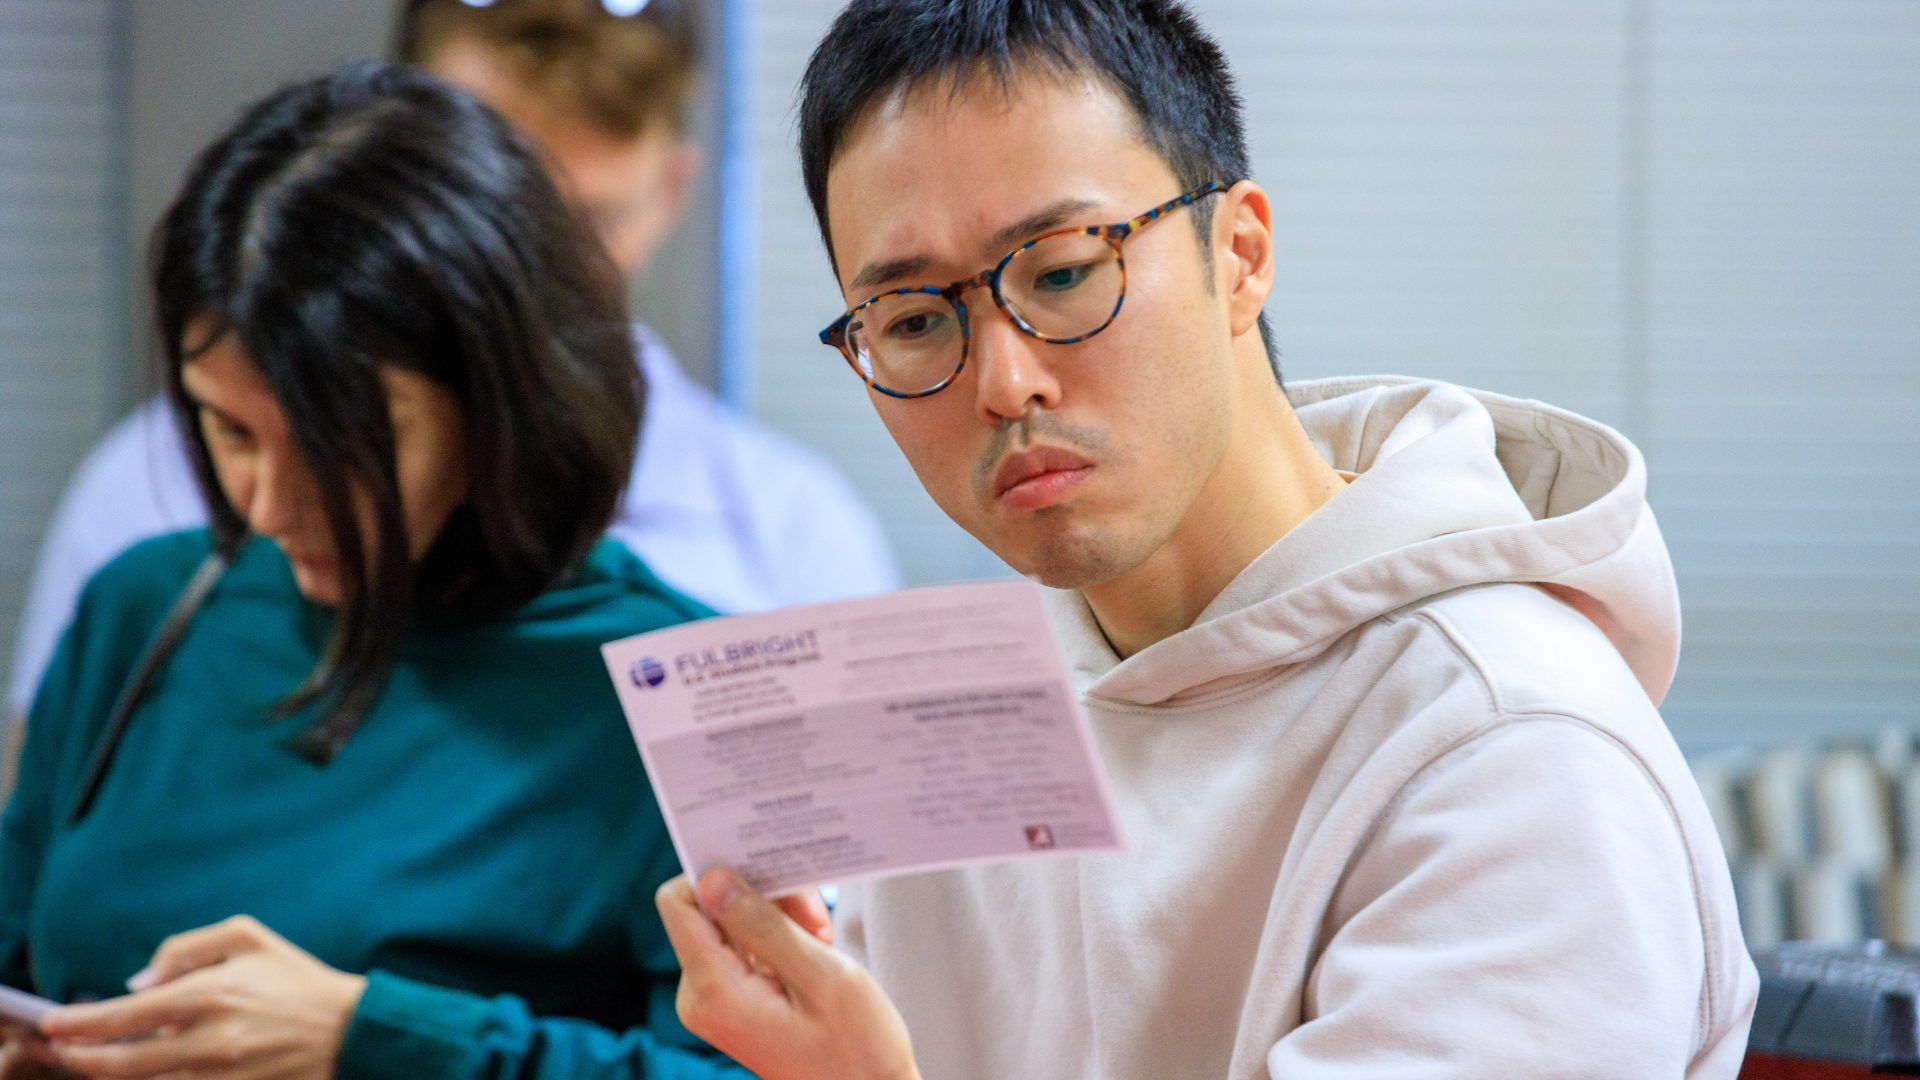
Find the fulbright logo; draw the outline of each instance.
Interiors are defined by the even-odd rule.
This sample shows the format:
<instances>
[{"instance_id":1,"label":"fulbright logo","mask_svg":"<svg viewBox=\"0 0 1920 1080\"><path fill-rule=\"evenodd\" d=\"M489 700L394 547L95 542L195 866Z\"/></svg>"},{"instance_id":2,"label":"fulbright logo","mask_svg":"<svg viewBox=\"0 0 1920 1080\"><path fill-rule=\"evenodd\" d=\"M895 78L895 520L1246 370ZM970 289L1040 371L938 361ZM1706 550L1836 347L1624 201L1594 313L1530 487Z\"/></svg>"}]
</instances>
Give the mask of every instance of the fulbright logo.
<instances>
[{"instance_id":1,"label":"fulbright logo","mask_svg":"<svg viewBox=\"0 0 1920 1080\"><path fill-rule=\"evenodd\" d=\"M631 664L629 670L630 678L635 686L642 689L649 689L659 687L666 679L666 670L658 659L651 657L642 657Z\"/></svg>"}]
</instances>

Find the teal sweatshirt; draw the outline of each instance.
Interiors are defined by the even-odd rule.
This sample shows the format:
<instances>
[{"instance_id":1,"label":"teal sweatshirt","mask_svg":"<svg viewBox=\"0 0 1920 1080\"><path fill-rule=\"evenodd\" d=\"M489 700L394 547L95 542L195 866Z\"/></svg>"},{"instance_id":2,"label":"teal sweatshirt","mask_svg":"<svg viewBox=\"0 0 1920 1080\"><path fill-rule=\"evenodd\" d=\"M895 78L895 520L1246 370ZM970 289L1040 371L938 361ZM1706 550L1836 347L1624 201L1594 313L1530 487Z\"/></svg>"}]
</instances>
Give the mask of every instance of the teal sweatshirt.
<instances>
[{"instance_id":1,"label":"teal sweatshirt","mask_svg":"<svg viewBox=\"0 0 1920 1080\"><path fill-rule=\"evenodd\" d=\"M290 750L291 736L314 717L275 718L274 705L313 668L330 632L330 614L299 596L286 561L269 541L249 541L202 608L131 722L89 815L70 828L67 814L114 699L143 648L212 542L203 529L135 546L93 578L39 691L30 718L19 785L0 823L0 980L61 1000L115 997L166 936L246 913L334 967L371 976L342 1045L340 1078L698 1078L746 1075L688 1034L673 1014L677 966L654 907L653 891L679 867L597 648L603 642L710 614L658 581L620 545L602 541L581 572L501 622L455 626L423 624L410 630L392 678L361 727L329 765L313 765Z\"/></svg>"}]
</instances>

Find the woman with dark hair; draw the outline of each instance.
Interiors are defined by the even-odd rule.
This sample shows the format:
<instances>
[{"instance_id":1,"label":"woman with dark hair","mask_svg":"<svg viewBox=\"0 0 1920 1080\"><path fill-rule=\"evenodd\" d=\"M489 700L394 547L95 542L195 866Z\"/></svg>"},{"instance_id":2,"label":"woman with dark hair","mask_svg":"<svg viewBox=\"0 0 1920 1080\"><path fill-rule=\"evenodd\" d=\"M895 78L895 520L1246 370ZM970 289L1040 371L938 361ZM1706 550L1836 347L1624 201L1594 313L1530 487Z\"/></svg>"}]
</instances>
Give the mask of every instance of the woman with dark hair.
<instances>
[{"instance_id":1,"label":"woman with dark hair","mask_svg":"<svg viewBox=\"0 0 1920 1080\"><path fill-rule=\"evenodd\" d=\"M153 284L169 383L214 525L139 544L93 578L34 705L18 789L0 825L0 980L76 1004L48 1014L38 1055L89 1076L734 1076L674 1019L675 964L650 898L677 862L597 651L601 642L705 615L601 534L628 475L643 400L614 274L524 145L477 101L408 69L366 63L274 94L201 155L155 236Z\"/></svg>"}]
</instances>

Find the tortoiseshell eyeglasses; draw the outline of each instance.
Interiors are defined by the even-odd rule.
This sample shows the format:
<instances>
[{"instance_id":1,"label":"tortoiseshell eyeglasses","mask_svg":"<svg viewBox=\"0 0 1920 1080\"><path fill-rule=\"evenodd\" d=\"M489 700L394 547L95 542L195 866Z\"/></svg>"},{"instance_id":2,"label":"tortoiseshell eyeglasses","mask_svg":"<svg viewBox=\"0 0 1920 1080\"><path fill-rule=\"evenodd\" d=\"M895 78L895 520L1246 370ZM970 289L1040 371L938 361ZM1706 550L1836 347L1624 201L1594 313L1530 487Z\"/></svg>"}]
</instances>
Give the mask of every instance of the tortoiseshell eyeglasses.
<instances>
[{"instance_id":1,"label":"tortoiseshell eyeglasses","mask_svg":"<svg viewBox=\"0 0 1920 1080\"><path fill-rule=\"evenodd\" d=\"M1124 302L1126 278L1122 244L1171 212L1230 186L1212 181L1128 220L1114 224L1066 228L1048 232L1007 253L995 266L942 287L930 285L888 290L853 307L820 333L821 342L839 349L857 375L875 391L904 400L928 396L950 385L965 366L970 339L969 314L963 294L985 286L1016 328L1039 341L1062 345L1080 342L1097 335L1115 320Z\"/></svg>"}]
</instances>

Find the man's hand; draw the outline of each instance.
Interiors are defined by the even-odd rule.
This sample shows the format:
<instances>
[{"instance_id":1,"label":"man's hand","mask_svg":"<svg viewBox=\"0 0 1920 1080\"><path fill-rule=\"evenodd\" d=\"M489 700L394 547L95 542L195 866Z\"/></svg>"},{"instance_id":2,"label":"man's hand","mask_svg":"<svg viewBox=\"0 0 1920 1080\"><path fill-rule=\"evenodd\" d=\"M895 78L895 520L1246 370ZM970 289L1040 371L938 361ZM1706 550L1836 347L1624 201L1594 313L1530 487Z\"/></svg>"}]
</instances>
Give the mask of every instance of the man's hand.
<instances>
[{"instance_id":1,"label":"man's hand","mask_svg":"<svg viewBox=\"0 0 1920 1080\"><path fill-rule=\"evenodd\" d=\"M167 939L145 970L128 982L134 993L115 1000L56 1008L39 1022L61 1064L88 1077L141 1078L166 1074L223 1080L272 1077L324 1080L331 1078L347 1025L365 987L365 978L333 970L245 915Z\"/></svg>"},{"instance_id":2,"label":"man's hand","mask_svg":"<svg viewBox=\"0 0 1920 1080\"><path fill-rule=\"evenodd\" d=\"M830 912L817 890L809 889L777 898L773 903L802 928L828 946L834 944L834 933Z\"/></svg>"},{"instance_id":3,"label":"man's hand","mask_svg":"<svg viewBox=\"0 0 1920 1080\"><path fill-rule=\"evenodd\" d=\"M676 1011L688 1028L766 1080L919 1080L904 1021L871 977L849 958L826 945L817 926L795 923L810 907L788 904L787 911L760 896L729 870L715 868L702 875L697 888L682 875L660 887L656 899L666 929L683 968Z\"/></svg>"}]
</instances>

